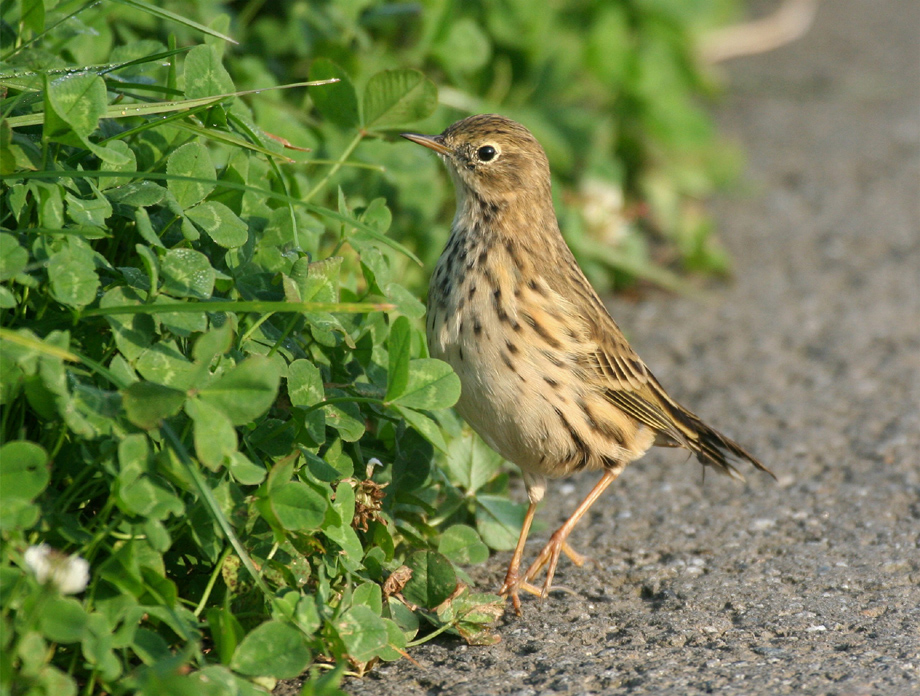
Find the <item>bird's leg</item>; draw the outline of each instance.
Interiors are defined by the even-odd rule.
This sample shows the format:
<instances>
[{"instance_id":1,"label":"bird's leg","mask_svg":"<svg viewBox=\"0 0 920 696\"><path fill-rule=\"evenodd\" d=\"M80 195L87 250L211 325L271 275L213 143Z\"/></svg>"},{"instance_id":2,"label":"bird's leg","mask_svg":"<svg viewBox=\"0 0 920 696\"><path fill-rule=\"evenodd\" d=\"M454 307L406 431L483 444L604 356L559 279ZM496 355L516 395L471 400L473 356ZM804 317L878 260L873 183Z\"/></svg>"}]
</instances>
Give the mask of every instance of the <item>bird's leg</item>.
<instances>
[{"instance_id":1,"label":"bird's leg","mask_svg":"<svg viewBox=\"0 0 920 696\"><path fill-rule=\"evenodd\" d=\"M501 596L510 596L515 611L520 617L521 613L521 608L518 592L520 588L537 590L523 581L519 574L520 564L526 541L536 510L536 503L530 502L523 522L522 529L503 584L499 591Z\"/></svg>"},{"instance_id":2,"label":"bird's leg","mask_svg":"<svg viewBox=\"0 0 920 696\"><path fill-rule=\"evenodd\" d=\"M585 514L608 486L616 479L623 467L619 467L615 469L606 469L602 477L568 519L552 536L520 580L520 586L527 589L529 584L539 574L543 567L547 565L547 575L540 593L541 598L546 598L551 588L553 579L560 554L564 552L578 564L579 560L584 563L585 558L572 550L567 543L567 539L578 522Z\"/></svg>"},{"instance_id":3,"label":"bird's leg","mask_svg":"<svg viewBox=\"0 0 920 696\"><path fill-rule=\"evenodd\" d=\"M578 552L567 543L563 543L562 551L576 566L581 567L589 560L591 560L590 557L584 555Z\"/></svg>"}]
</instances>

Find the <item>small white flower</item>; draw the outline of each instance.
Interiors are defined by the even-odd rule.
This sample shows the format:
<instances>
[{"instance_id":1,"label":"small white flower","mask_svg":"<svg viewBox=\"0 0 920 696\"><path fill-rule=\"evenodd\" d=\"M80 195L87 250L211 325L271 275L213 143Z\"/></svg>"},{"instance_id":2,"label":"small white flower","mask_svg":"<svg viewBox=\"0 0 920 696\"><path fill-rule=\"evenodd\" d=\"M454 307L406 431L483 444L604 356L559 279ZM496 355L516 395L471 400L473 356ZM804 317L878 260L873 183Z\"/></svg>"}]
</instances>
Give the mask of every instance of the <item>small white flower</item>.
<instances>
[{"instance_id":1,"label":"small white flower","mask_svg":"<svg viewBox=\"0 0 920 696\"><path fill-rule=\"evenodd\" d=\"M372 476L375 468L384 466L382 462L377 458L372 458L368 460L366 468L366 478L370 479Z\"/></svg>"},{"instance_id":2,"label":"small white flower","mask_svg":"<svg viewBox=\"0 0 920 696\"><path fill-rule=\"evenodd\" d=\"M82 592L87 586L89 579L89 563L78 555L66 555L43 543L37 546L29 546L24 555L25 563L41 584L51 583L63 594L76 594Z\"/></svg>"}]
</instances>

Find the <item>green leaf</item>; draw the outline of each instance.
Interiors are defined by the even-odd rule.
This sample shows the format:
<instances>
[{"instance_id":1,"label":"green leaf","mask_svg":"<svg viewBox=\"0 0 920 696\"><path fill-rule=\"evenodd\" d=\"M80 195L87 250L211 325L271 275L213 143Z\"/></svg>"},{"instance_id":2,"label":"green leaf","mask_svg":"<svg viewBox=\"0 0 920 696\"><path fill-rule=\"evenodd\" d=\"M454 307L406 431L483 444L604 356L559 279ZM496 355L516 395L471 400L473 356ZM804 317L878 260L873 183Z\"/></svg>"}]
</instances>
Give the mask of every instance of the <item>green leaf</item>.
<instances>
[{"instance_id":1,"label":"green leaf","mask_svg":"<svg viewBox=\"0 0 920 696\"><path fill-rule=\"evenodd\" d=\"M348 481L342 481L337 485L333 505L334 517L338 519L338 524L333 520L333 516L327 515L326 523L323 528L323 533L330 539L338 544L349 559L356 561L363 556L364 550L358 537L351 525L355 512L355 495L354 490Z\"/></svg>"},{"instance_id":2,"label":"green leaf","mask_svg":"<svg viewBox=\"0 0 920 696\"><path fill-rule=\"evenodd\" d=\"M230 249L239 247L245 244L248 238L248 226L224 204L214 201L207 201L185 211L186 216L205 232L219 246Z\"/></svg>"},{"instance_id":3,"label":"green leaf","mask_svg":"<svg viewBox=\"0 0 920 696\"><path fill-rule=\"evenodd\" d=\"M49 260L47 270L54 298L63 304L80 309L96 300L96 292L100 284L91 252L81 247L69 245L65 249L53 254Z\"/></svg>"},{"instance_id":4,"label":"green leaf","mask_svg":"<svg viewBox=\"0 0 920 696\"><path fill-rule=\"evenodd\" d=\"M309 407L322 401L324 397L324 390L322 376L318 368L310 361L300 359L291 363L288 369L287 383L288 395L294 407ZM325 409L315 409L308 412L303 420L308 434L314 443L321 444L325 439Z\"/></svg>"},{"instance_id":5,"label":"green leaf","mask_svg":"<svg viewBox=\"0 0 920 696\"><path fill-rule=\"evenodd\" d=\"M84 145L87 137L96 130L100 118L106 110L107 102L105 82L100 76L90 73L76 73L46 82L46 110L43 136L47 139L78 147Z\"/></svg>"},{"instance_id":6,"label":"green leaf","mask_svg":"<svg viewBox=\"0 0 920 696\"><path fill-rule=\"evenodd\" d=\"M343 259L341 256L327 258L322 261L312 262L306 257L298 259L291 268L290 276L297 286L298 297L296 301L337 302L339 298L339 281Z\"/></svg>"},{"instance_id":7,"label":"green leaf","mask_svg":"<svg viewBox=\"0 0 920 696\"><path fill-rule=\"evenodd\" d=\"M433 420L421 412L395 405L394 408L406 421L411 426L430 443L439 450L443 452L447 451L448 447L441 429L439 425Z\"/></svg>"},{"instance_id":8,"label":"green leaf","mask_svg":"<svg viewBox=\"0 0 920 696\"><path fill-rule=\"evenodd\" d=\"M209 45L199 45L192 49L186 57L184 66L185 86L185 96L191 99L234 93L235 87L229 74L222 64L216 49Z\"/></svg>"},{"instance_id":9,"label":"green leaf","mask_svg":"<svg viewBox=\"0 0 920 696\"><path fill-rule=\"evenodd\" d=\"M244 636L244 631L240 623L230 610L226 608L211 607L205 614L210 632L210 636L214 643L220 662L224 664L229 664L237 647Z\"/></svg>"},{"instance_id":10,"label":"green leaf","mask_svg":"<svg viewBox=\"0 0 920 696\"><path fill-rule=\"evenodd\" d=\"M230 453L229 469L231 474L235 480L244 485L256 485L261 483L266 478L267 472L263 467L253 463L243 454L238 451Z\"/></svg>"},{"instance_id":11,"label":"green leaf","mask_svg":"<svg viewBox=\"0 0 920 696\"><path fill-rule=\"evenodd\" d=\"M214 357L219 355L223 355L229 351L233 343L233 330L230 323L226 323L221 326L216 327L205 333L202 333L196 341L193 350L193 354L196 361L205 364L210 364Z\"/></svg>"},{"instance_id":12,"label":"green leaf","mask_svg":"<svg viewBox=\"0 0 920 696\"><path fill-rule=\"evenodd\" d=\"M199 391L198 397L204 404L221 410L235 426L247 424L265 413L275 400L280 382L280 376L277 365L268 359L260 356L251 356Z\"/></svg>"},{"instance_id":13,"label":"green leaf","mask_svg":"<svg viewBox=\"0 0 920 696\"><path fill-rule=\"evenodd\" d=\"M133 172L137 171L137 162L135 152L124 142L120 140L116 140L108 143L104 146L106 150L116 152L124 157L125 161L121 163L107 163L100 168L107 171L124 172ZM98 177L96 184L100 191L104 191L113 187L119 186L127 180L122 177L116 177Z\"/></svg>"},{"instance_id":14,"label":"green leaf","mask_svg":"<svg viewBox=\"0 0 920 696\"><path fill-rule=\"evenodd\" d=\"M326 415L326 424L336 430L341 438L347 442L357 442L363 435L366 429L366 420L357 404L353 403L330 404L324 408ZM342 394L337 390L331 390L330 396L337 396Z\"/></svg>"},{"instance_id":15,"label":"green leaf","mask_svg":"<svg viewBox=\"0 0 920 696\"><path fill-rule=\"evenodd\" d=\"M317 610L315 597L311 595L305 595L300 597L295 608L292 619L301 629L305 634L309 635L314 633L322 626L322 621Z\"/></svg>"},{"instance_id":16,"label":"green leaf","mask_svg":"<svg viewBox=\"0 0 920 696\"><path fill-rule=\"evenodd\" d=\"M319 369L311 361L300 359L291 363L288 370L287 383L288 395L293 406L309 407L321 402L324 397L323 380Z\"/></svg>"},{"instance_id":17,"label":"green leaf","mask_svg":"<svg viewBox=\"0 0 920 696\"><path fill-rule=\"evenodd\" d=\"M403 594L408 601L427 608L434 608L449 598L456 588L457 584L456 573L452 564L444 555L433 551L423 550L414 553L407 559L406 564L412 571L412 576L404 587Z\"/></svg>"},{"instance_id":18,"label":"green leaf","mask_svg":"<svg viewBox=\"0 0 920 696\"><path fill-rule=\"evenodd\" d=\"M48 458L45 450L38 445L28 441L13 441L0 447L0 530L27 529L35 525L39 517L39 507L31 503L46 487L49 481Z\"/></svg>"},{"instance_id":19,"label":"green leaf","mask_svg":"<svg viewBox=\"0 0 920 696\"><path fill-rule=\"evenodd\" d=\"M110 328L118 349L126 359L133 361L140 357L154 343L155 328L153 320L149 315L141 314L122 314L120 315L107 315L105 318ZM136 305L140 306L142 302L141 298L136 291L128 287L120 286L107 291L100 300L100 307L104 308L114 306Z\"/></svg>"},{"instance_id":20,"label":"green leaf","mask_svg":"<svg viewBox=\"0 0 920 696\"><path fill-rule=\"evenodd\" d=\"M265 676L280 679L292 679L298 677L310 663L311 656L306 637L301 631L288 624L275 620L270 620L257 627L243 638L236 650L230 664L231 668L242 674L250 676Z\"/></svg>"},{"instance_id":21,"label":"green leaf","mask_svg":"<svg viewBox=\"0 0 920 696\"><path fill-rule=\"evenodd\" d=\"M392 404L415 409L435 409L448 408L456 403L460 395L460 381L449 364L437 359L426 358L412 360L409 365L408 380L402 395L392 401Z\"/></svg>"},{"instance_id":22,"label":"green leaf","mask_svg":"<svg viewBox=\"0 0 920 696\"><path fill-rule=\"evenodd\" d=\"M49 600L38 617L41 633L48 639L55 642L67 644L79 642L83 638L87 627L88 617L80 602L72 598L54 597Z\"/></svg>"},{"instance_id":23,"label":"green leaf","mask_svg":"<svg viewBox=\"0 0 920 696\"><path fill-rule=\"evenodd\" d=\"M104 81L100 76L90 73L75 73L51 81L46 74L45 79L45 109L43 131L43 139L90 150L105 162L118 166L124 166L129 160L127 156L114 149L99 146L89 140L89 135L96 130L99 120L107 109L107 95Z\"/></svg>"},{"instance_id":24,"label":"green leaf","mask_svg":"<svg viewBox=\"0 0 920 696\"><path fill-rule=\"evenodd\" d=\"M135 363L135 367L140 375L146 380L184 391L195 388L201 376L201 366L192 363L186 359L174 341L160 341L143 352Z\"/></svg>"},{"instance_id":25,"label":"green leaf","mask_svg":"<svg viewBox=\"0 0 920 696\"><path fill-rule=\"evenodd\" d=\"M29 260L29 255L26 249L20 246L15 237L6 233L0 233L0 282L13 278L24 270Z\"/></svg>"},{"instance_id":26,"label":"green leaf","mask_svg":"<svg viewBox=\"0 0 920 696\"><path fill-rule=\"evenodd\" d=\"M488 547L484 544L476 530L466 525L458 524L450 527L444 531L439 541L438 551L455 563L464 565L481 563L488 559L489 553Z\"/></svg>"},{"instance_id":27,"label":"green leaf","mask_svg":"<svg viewBox=\"0 0 920 696\"><path fill-rule=\"evenodd\" d=\"M313 489L300 481L292 481L284 484L279 488L271 493L269 499L272 509L281 525L286 529L293 531L298 531L319 528L324 518L327 507L327 501Z\"/></svg>"},{"instance_id":28,"label":"green leaf","mask_svg":"<svg viewBox=\"0 0 920 696\"><path fill-rule=\"evenodd\" d=\"M489 547L498 550L509 550L515 548L522 526L526 507L499 496L481 494L477 496L476 523L477 529L483 540Z\"/></svg>"},{"instance_id":29,"label":"green leaf","mask_svg":"<svg viewBox=\"0 0 920 696\"><path fill-rule=\"evenodd\" d=\"M174 176L191 177L208 181L189 181L182 179L169 179L167 183L169 191L172 192L180 206L184 209L194 206L204 200L206 196L214 190L216 184L214 167L207 149L200 141L196 139L181 146L171 153L167 161L167 174Z\"/></svg>"},{"instance_id":30,"label":"green leaf","mask_svg":"<svg viewBox=\"0 0 920 696\"><path fill-rule=\"evenodd\" d=\"M387 661L393 661L401 659L405 655L408 639L406 635L395 621L391 619L384 618L383 621L387 630L387 646L378 653L381 659Z\"/></svg>"},{"instance_id":31,"label":"green leaf","mask_svg":"<svg viewBox=\"0 0 920 696\"><path fill-rule=\"evenodd\" d=\"M221 410L203 406L199 399L189 399L185 404L185 411L192 419L195 450L200 462L213 471L218 471L237 451L237 434L229 418Z\"/></svg>"},{"instance_id":32,"label":"green leaf","mask_svg":"<svg viewBox=\"0 0 920 696\"><path fill-rule=\"evenodd\" d=\"M350 657L357 662L364 663L369 661L378 655L388 644L388 633L386 625L381 617L367 606L360 605L351 607L335 622L334 626Z\"/></svg>"},{"instance_id":33,"label":"green leaf","mask_svg":"<svg viewBox=\"0 0 920 696\"><path fill-rule=\"evenodd\" d=\"M29 502L35 499L45 488L48 484L50 476L47 468L48 456L45 450L39 445L29 441L21 440L6 443L0 447L0 500L4 505L14 500L19 500Z\"/></svg>"},{"instance_id":34,"label":"green leaf","mask_svg":"<svg viewBox=\"0 0 920 696\"><path fill-rule=\"evenodd\" d=\"M474 493L491 480L499 471L503 462L503 458L483 442L479 437L472 434L467 434L463 437L452 439L448 449L447 466L456 481L470 494Z\"/></svg>"},{"instance_id":35,"label":"green leaf","mask_svg":"<svg viewBox=\"0 0 920 696\"><path fill-rule=\"evenodd\" d=\"M311 80L323 80L335 78L340 80L336 83L314 87L310 91L310 97L319 112L325 119L339 127L345 129L357 128L360 121L358 109L358 99L355 89L346 72L339 66L327 58L318 58L311 65L309 72Z\"/></svg>"},{"instance_id":36,"label":"green leaf","mask_svg":"<svg viewBox=\"0 0 920 696\"><path fill-rule=\"evenodd\" d=\"M157 428L163 420L178 413L187 398L184 391L151 382L144 381L134 383L122 391L123 404L127 418L136 426L146 430Z\"/></svg>"},{"instance_id":37,"label":"green leaf","mask_svg":"<svg viewBox=\"0 0 920 696\"><path fill-rule=\"evenodd\" d=\"M463 17L449 23L449 29L446 37L434 47L435 54L446 68L450 71L462 74L467 74L478 70L489 63L492 57L492 48L488 37L476 22L468 17Z\"/></svg>"},{"instance_id":38,"label":"green leaf","mask_svg":"<svg viewBox=\"0 0 920 696\"><path fill-rule=\"evenodd\" d=\"M411 348L411 327L408 319L401 315L393 322L388 339L388 359L387 388L385 400L391 402L403 395L406 391L409 383Z\"/></svg>"},{"instance_id":39,"label":"green leaf","mask_svg":"<svg viewBox=\"0 0 920 696\"><path fill-rule=\"evenodd\" d=\"M107 219L113 214L113 208L107 199L96 190L94 198L79 198L68 192L64 196L67 207L67 216L79 226L104 228ZM101 238L106 235L101 228L97 238Z\"/></svg>"},{"instance_id":40,"label":"green leaf","mask_svg":"<svg viewBox=\"0 0 920 696\"><path fill-rule=\"evenodd\" d=\"M162 260L160 269L163 279L163 292L174 297L185 297L197 299L209 299L212 294L216 277L215 272L207 256L193 249L178 248L167 251Z\"/></svg>"},{"instance_id":41,"label":"green leaf","mask_svg":"<svg viewBox=\"0 0 920 696\"><path fill-rule=\"evenodd\" d=\"M366 605L379 616L382 611L382 590L379 584L372 582L365 582L355 588L352 597L352 601L353 605Z\"/></svg>"},{"instance_id":42,"label":"green leaf","mask_svg":"<svg viewBox=\"0 0 920 696\"><path fill-rule=\"evenodd\" d=\"M385 70L372 76L366 87L363 102L364 127L382 129L405 125L425 118L433 112L437 105L437 87L419 71L408 69Z\"/></svg>"}]
</instances>

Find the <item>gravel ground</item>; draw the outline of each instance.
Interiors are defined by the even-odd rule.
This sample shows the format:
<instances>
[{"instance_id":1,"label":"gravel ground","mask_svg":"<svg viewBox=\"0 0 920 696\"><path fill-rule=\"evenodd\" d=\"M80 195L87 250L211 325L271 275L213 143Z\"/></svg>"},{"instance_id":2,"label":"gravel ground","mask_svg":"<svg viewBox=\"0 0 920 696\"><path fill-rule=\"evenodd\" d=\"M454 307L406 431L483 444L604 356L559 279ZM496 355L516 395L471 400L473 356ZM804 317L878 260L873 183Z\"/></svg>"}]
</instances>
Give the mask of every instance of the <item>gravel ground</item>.
<instances>
[{"instance_id":1,"label":"gravel ground","mask_svg":"<svg viewBox=\"0 0 920 696\"><path fill-rule=\"evenodd\" d=\"M772 53L736 60L727 67L731 89L717 116L725 132L740 141L748 154L747 191L714 203L714 213L736 263L735 282L715 290L706 302L654 294L637 303L616 299L610 307L635 347L674 396L758 454L777 475L778 482L750 470L746 485L710 473L702 482L700 468L678 451L657 450L628 468L572 535L573 546L592 553L597 566L578 569L563 559L556 580L573 592L555 592L543 604L527 596L523 618L507 616L500 627L501 644L481 649L445 637L412 652L420 667L400 660L344 687L354 695L672 693L885 695L920 692L920 81L920 4L911 0L827 0L807 37ZM530 556L594 483L595 475L552 484L540 516L547 526L528 546ZM482 587L497 588L509 556L502 553L472 572Z\"/></svg>"}]
</instances>

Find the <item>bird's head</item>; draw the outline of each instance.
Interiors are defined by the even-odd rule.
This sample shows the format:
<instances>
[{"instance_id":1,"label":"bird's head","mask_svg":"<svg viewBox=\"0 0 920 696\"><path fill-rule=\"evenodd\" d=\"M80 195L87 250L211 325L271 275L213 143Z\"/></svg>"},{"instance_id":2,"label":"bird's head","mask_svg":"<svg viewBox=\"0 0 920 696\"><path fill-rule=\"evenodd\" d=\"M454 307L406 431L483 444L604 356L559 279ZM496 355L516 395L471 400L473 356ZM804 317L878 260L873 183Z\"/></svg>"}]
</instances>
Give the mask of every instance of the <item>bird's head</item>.
<instances>
[{"instance_id":1,"label":"bird's head","mask_svg":"<svg viewBox=\"0 0 920 696\"><path fill-rule=\"evenodd\" d=\"M442 133L434 136L404 133L403 137L435 151L446 163L457 187L458 197L465 198L470 193L478 199L497 203L508 202L522 196L536 196L548 201L550 181L549 165L544 150L528 129L518 123L499 115L485 114L468 117L453 124Z\"/></svg>"}]
</instances>

